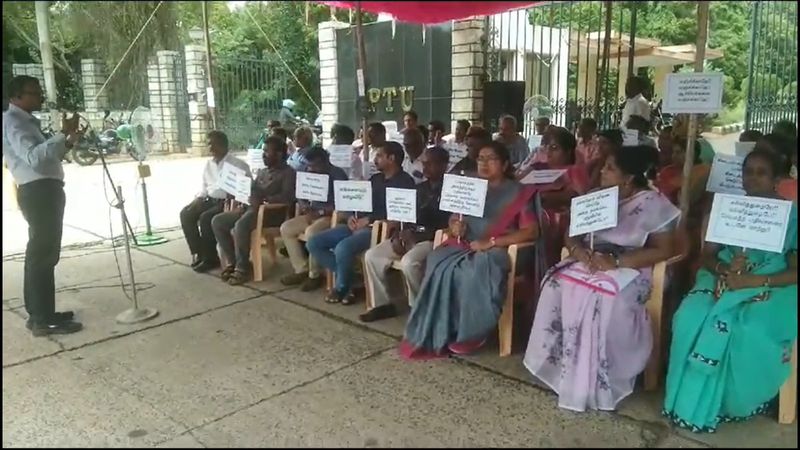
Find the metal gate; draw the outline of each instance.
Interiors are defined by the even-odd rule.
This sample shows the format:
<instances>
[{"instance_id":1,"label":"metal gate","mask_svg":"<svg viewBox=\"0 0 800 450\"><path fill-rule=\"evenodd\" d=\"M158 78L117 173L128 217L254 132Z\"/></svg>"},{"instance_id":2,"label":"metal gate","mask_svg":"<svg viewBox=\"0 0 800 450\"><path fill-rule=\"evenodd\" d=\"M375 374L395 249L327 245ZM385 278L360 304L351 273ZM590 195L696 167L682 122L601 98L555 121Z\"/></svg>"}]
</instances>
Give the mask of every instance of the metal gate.
<instances>
[{"instance_id":1,"label":"metal gate","mask_svg":"<svg viewBox=\"0 0 800 450\"><path fill-rule=\"evenodd\" d=\"M525 81L525 103L524 132L529 134L537 117L547 117L556 125L573 128L582 117L595 117L600 128L616 126L619 119L620 106L624 101L624 85L628 75L628 61L631 44L637 49L642 43L635 39L635 6L621 7L619 2L562 1L493 15L486 18L487 41L485 47L486 77L488 81Z\"/></svg>"},{"instance_id":2,"label":"metal gate","mask_svg":"<svg viewBox=\"0 0 800 450\"><path fill-rule=\"evenodd\" d=\"M277 119L282 100L287 97L288 85L284 72L278 69L279 65L269 57L261 59L246 59L240 58L232 59L220 58L214 60L215 92L218 121L218 128L226 131L232 148L246 148L246 146L253 145L269 120Z\"/></svg>"},{"instance_id":3,"label":"metal gate","mask_svg":"<svg viewBox=\"0 0 800 450\"><path fill-rule=\"evenodd\" d=\"M747 97L745 123L746 129L758 129L765 133L770 131L774 123L781 120L797 121L797 2L758 1L753 3L751 14L751 37L747 85Z\"/></svg>"}]
</instances>

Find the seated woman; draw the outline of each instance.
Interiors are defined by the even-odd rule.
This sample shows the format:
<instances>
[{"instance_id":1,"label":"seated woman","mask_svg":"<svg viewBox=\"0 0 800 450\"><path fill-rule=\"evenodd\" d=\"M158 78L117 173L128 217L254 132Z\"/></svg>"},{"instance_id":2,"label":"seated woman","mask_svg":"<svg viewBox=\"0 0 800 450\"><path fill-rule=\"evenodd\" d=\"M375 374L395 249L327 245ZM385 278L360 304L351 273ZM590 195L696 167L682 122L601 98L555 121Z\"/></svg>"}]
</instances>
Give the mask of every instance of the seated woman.
<instances>
[{"instance_id":1,"label":"seated woman","mask_svg":"<svg viewBox=\"0 0 800 450\"><path fill-rule=\"evenodd\" d=\"M596 133L595 137L597 145L597 157L591 161L586 165L586 169L589 179L588 189L600 187L601 171L605 165L607 157L623 146L623 136L621 131L617 129L607 129Z\"/></svg>"},{"instance_id":2,"label":"seated woman","mask_svg":"<svg viewBox=\"0 0 800 450\"><path fill-rule=\"evenodd\" d=\"M547 154L547 163L535 163L526 170L518 173L517 177L520 181L533 170L561 169L566 171L560 178L551 183L534 185L539 196L541 211L545 214L540 214L540 227L545 237L544 241L546 253L544 267L549 268L558 261L563 242L563 238L569 218L569 208L573 197L584 194L588 189L589 179L584 165L576 165L576 139L568 130L559 127L549 131L549 143L544 149Z\"/></svg>"},{"instance_id":3,"label":"seated woman","mask_svg":"<svg viewBox=\"0 0 800 450\"><path fill-rule=\"evenodd\" d=\"M495 328L505 299L510 265L507 249L510 245L533 241L538 237L538 229L530 201L533 190L515 181L509 153L505 146L497 142L491 142L481 149L477 160L479 177L489 181L483 218L467 216L451 218L447 241L429 255L426 264L426 274L406 326L404 340L400 343L399 352L405 359L425 359L445 356L450 352L462 354L477 350Z\"/></svg>"},{"instance_id":4,"label":"seated woman","mask_svg":"<svg viewBox=\"0 0 800 450\"><path fill-rule=\"evenodd\" d=\"M683 168L685 160L687 147L687 140L683 138L678 137L673 139L672 159L672 163L659 171L655 184L662 193L671 200L674 205L678 204L683 178ZM695 205L700 206L699 204L705 196L705 190L710 172L711 166L701 161L699 150L699 143L695 142L695 147L693 166L690 178L689 188L690 209L694 209Z\"/></svg>"},{"instance_id":5,"label":"seated woman","mask_svg":"<svg viewBox=\"0 0 800 450\"><path fill-rule=\"evenodd\" d=\"M781 198L796 202L797 200L797 185L796 172L797 150L797 142L795 138L783 134L771 133L764 136L756 142L755 150L765 150L776 154L781 160L781 169L778 175L779 178L776 190ZM794 176L792 176L792 168L795 167Z\"/></svg>"},{"instance_id":6,"label":"seated woman","mask_svg":"<svg viewBox=\"0 0 800 450\"><path fill-rule=\"evenodd\" d=\"M645 367L651 351L652 335L645 305L651 286L651 266L672 256L673 231L681 212L658 192L648 189L648 177L657 163L653 153L642 147L622 147L609 156L602 172L602 188L619 187L618 225L611 229L595 232L593 250L588 236L567 237L566 244L571 257L551 268L544 280L524 361L526 368L558 394L560 407L576 411L588 409L613 410L620 401L632 392L636 377Z\"/></svg>"},{"instance_id":7,"label":"seated woman","mask_svg":"<svg viewBox=\"0 0 800 450\"><path fill-rule=\"evenodd\" d=\"M720 422L744 420L763 411L769 401L775 397L791 370L789 362L793 343L797 336L797 208L793 206L783 251L775 253L714 244L706 242L704 248L704 264L698 273L696 284L683 301L673 319L672 340L666 384L664 414L679 426L698 432L713 432ZM749 197L777 198L776 189L781 163L774 153L763 150L754 150L745 157L743 172L743 187Z\"/></svg>"}]
</instances>

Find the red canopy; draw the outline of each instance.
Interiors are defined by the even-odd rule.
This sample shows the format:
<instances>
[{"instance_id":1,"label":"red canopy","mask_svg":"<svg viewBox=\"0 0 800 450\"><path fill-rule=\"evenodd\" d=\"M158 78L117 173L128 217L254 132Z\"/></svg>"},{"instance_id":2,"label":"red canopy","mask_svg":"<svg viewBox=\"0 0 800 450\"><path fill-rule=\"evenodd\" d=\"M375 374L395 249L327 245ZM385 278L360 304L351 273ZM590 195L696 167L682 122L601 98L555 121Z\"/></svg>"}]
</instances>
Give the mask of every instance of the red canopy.
<instances>
[{"instance_id":1,"label":"red canopy","mask_svg":"<svg viewBox=\"0 0 800 450\"><path fill-rule=\"evenodd\" d=\"M410 1L319 1L332 7L355 9L359 2L363 10L376 14L381 13L389 14L399 21L427 24L439 23L468 18L474 16L490 15L513 9L530 6L542 2L522 1Z\"/></svg>"}]
</instances>

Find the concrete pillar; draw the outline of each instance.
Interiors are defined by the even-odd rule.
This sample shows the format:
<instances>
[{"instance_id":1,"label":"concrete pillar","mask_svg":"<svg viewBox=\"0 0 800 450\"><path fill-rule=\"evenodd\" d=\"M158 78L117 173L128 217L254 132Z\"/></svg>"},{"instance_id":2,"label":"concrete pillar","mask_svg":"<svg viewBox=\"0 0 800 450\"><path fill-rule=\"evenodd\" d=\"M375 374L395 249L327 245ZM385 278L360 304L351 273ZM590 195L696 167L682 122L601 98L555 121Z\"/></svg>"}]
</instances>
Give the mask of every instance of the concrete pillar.
<instances>
[{"instance_id":1,"label":"concrete pillar","mask_svg":"<svg viewBox=\"0 0 800 450\"><path fill-rule=\"evenodd\" d=\"M156 56L148 65L148 82L151 116L151 120L158 129L161 136L160 149L152 149L153 152L172 153L183 152L179 137L179 125L178 112L179 108L178 79L183 76L179 73L182 65L178 62L182 55L176 51L163 50L157 52Z\"/></svg>"},{"instance_id":2,"label":"concrete pillar","mask_svg":"<svg viewBox=\"0 0 800 450\"><path fill-rule=\"evenodd\" d=\"M83 88L84 103L86 112L92 112L101 111L109 108L108 86L99 96L97 96L106 79L107 75L103 61L96 59L81 59L81 77Z\"/></svg>"},{"instance_id":3,"label":"concrete pillar","mask_svg":"<svg viewBox=\"0 0 800 450\"><path fill-rule=\"evenodd\" d=\"M212 126L208 110L208 105L206 95L207 84L206 63L207 53L204 45L187 45L185 49L187 86L186 90L188 95L191 136L191 145L189 151L192 155L202 156L207 154L206 137Z\"/></svg>"},{"instance_id":4,"label":"concrete pillar","mask_svg":"<svg viewBox=\"0 0 800 450\"><path fill-rule=\"evenodd\" d=\"M456 121L465 119L474 124L482 124L483 116L483 95L484 53L481 43L485 35L485 23L483 19L469 19L454 22L452 34L452 74L451 130L455 129Z\"/></svg>"},{"instance_id":5,"label":"concrete pillar","mask_svg":"<svg viewBox=\"0 0 800 450\"><path fill-rule=\"evenodd\" d=\"M329 145L331 139L330 132L331 128L338 120L338 103L339 99L338 80L338 70L336 30L349 27L347 23L329 21L318 23L318 38L320 69L321 106L321 116L323 124L323 142L325 146Z\"/></svg>"}]
</instances>

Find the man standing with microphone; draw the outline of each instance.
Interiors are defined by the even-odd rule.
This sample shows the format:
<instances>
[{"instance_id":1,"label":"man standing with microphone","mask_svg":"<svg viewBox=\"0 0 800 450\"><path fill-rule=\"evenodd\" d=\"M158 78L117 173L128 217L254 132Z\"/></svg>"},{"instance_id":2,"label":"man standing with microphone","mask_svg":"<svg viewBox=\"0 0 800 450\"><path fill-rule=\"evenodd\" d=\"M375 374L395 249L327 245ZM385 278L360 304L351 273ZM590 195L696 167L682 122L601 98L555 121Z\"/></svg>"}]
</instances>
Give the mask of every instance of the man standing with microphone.
<instances>
[{"instance_id":1,"label":"man standing with microphone","mask_svg":"<svg viewBox=\"0 0 800 450\"><path fill-rule=\"evenodd\" d=\"M74 321L72 312L55 312L55 285L54 272L60 256L65 200L62 160L71 147L78 142L82 133L78 125L78 116L74 115L69 119L63 114L61 131L48 139L42 133L39 120L31 114L42 109L43 92L38 79L28 76L16 76L8 84L9 102L8 110L3 114L3 156L18 188L18 204L29 226L24 268L24 304L29 317L27 326L35 336L73 333L81 330L82 325Z\"/></svg>"}]
</instances>

